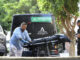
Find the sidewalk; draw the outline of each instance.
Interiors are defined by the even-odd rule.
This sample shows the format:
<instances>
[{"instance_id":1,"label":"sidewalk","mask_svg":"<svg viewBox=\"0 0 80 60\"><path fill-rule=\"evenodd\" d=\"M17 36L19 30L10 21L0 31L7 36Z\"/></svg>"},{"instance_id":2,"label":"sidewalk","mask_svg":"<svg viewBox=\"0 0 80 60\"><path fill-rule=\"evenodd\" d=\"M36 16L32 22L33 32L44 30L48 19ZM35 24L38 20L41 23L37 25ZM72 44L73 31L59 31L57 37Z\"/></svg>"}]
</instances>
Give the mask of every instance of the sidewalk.
<instances>
[{"instance_id":1,"label":"sidewalk","mask_svg":"<svg viewBox=\"0 0 80 60\"><path fill-rule=\"evenodd\" d=\"M65 58L61 57L0 57L0 60L80 60L80 57L63 57Z\"/></svg>"}]
</instances>

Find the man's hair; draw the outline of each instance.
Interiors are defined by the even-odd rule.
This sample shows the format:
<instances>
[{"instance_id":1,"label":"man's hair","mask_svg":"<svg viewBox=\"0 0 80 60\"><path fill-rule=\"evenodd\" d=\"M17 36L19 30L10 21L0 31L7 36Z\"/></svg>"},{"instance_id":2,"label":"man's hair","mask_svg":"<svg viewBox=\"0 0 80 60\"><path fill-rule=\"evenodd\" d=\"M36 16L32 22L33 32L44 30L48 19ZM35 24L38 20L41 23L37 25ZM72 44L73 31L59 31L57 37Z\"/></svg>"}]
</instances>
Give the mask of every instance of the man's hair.
<instances>
[{"instance_id":1,"label":"man's hair","mask_svg":"<svg viewBox=\"0 0 80 60\"><path fill-rule=\"evenodd\" d=\"M77 23L80 23L80 20L78 20Z\"/></svg>"},{"instance_id":2,"label":"man's hair","mask_svg":"<svg viewBox=\"0 0 80 60\"><path fill-rule=\"evenodd\" d=\"M26 22L22 22L21 25L21 26L26 25L28 24Z\"/></svg>"}]
</instances>

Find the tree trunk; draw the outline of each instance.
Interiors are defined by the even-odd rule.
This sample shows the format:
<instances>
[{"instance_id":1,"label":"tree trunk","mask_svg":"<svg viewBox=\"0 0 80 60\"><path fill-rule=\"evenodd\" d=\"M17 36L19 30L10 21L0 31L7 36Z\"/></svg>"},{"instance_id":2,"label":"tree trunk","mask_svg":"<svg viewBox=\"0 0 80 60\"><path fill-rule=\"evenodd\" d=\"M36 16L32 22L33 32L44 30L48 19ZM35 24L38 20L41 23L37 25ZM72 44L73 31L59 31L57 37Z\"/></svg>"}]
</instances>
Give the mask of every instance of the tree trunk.
<instances>
[{"instance_id":1,"label":"tree trunk","mask_svg":"<svg viewBox=\"0 0 80 60\"><path fill-rule=\"evenodd\" d=\"M70 46L69 55L71 56L75 56L75 46L76 42L74 34L75 35L74 27L75 28L77 17L75 15L74 19L74 23L72 25L71 22L71 18L69 14L68 13L67 18L63 18L63 16L57 19L60 20L59 23L61 20L61 24L59 25L62 25L58 27L62 27L61 28L60 30L64 32L63 28L62 30L63 27L66 31L66 33L65 33L71 41Z\"/></svg>"},{"instance_id":2,"label":"tree trunk","mask_svg":"<svg viewBox=\"0 0 80 60\"><path fill-rule=\"evenodd\" d=\"M71 43L70 43L70 50L69 50L69 54L70 56L75 56L75 38L74 37L75 32L74 29L71 29L71 31L70 31L70 26L68 26L68 24L66 20L62 21L62 24L64 27L66 31L66 34L69 38L71 40ZM64 21L66 22L65 24ZM67 23L67 24L66 23Z\"/></svg>"},{"instance_id":3,"label":"tree trunk","mask_svg":"<svg viewBox=\"0 0 80 60\"><path fill-rule=\"evenodd\" d=\"M70 46L69 55L71 56L75 56L75 46L76 42L74 34L75 34L75 32L73 28L71 31L67 31L67 34L71 41Z\"/></svg>"},{"instance_id":4,"label":"tree trunk","mask_svg":"<svg viewBox=\"0 0 80 60\"><path fill-rule=\"evenodd\" d=\"M67 35L71 41L70 43L70 47L69 54L71 56L75 56L75 46L76 42L74 34L75 34L75 32L73 28L71 31L67 30Z\"/></svg>"},{"instance_id":5,"label":"tree trunk","mask_svg":"<svg viewBox=\"0 0 80 60\"><path fill-rule=\"evenodd\" d=\"M75 56L75 40L72 40L70 44L70 48L69 53L70 56Z\"/></svg>"}]
</instances>

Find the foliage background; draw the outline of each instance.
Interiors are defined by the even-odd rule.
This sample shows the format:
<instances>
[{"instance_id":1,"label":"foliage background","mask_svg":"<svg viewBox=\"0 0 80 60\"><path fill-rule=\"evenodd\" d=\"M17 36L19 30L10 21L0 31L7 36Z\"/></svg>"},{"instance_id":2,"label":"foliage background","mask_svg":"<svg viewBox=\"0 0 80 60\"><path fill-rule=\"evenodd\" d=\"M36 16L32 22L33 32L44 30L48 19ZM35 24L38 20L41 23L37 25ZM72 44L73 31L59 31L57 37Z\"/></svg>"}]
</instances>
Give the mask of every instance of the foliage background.
<instances>
[{"instance_id":1,"label":"foliage background","mask_svg":"<svg viewBox=\"0 0 80 60\"><path fill-rule=\"evenodd\" d=\"M30 13L28 14L33 13L40 13L40 11L38 7L37 2L36 0L0 0L0 23L5 30L10 30L11 28L12 16L15 14L25 14Z\"/></svg>"}]
</instances>

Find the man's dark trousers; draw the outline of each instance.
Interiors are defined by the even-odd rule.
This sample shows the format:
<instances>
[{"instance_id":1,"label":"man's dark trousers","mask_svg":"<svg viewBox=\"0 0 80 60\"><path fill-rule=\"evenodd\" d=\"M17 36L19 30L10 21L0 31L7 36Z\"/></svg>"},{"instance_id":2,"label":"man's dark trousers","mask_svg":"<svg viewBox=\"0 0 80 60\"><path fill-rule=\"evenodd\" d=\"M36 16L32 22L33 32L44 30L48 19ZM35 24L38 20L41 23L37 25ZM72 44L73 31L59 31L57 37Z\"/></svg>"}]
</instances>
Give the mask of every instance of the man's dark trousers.
<instances>
[{"instance_id":1,"label":"man's dark trousers","mask_svg":"<svg viewBox=\"0 0 80 60\"><path fill-rule=\"evenodd\" d=\"M80 39L78 39L77 50L77 54L80 55Z\"/></svg>"}]
</instances>

